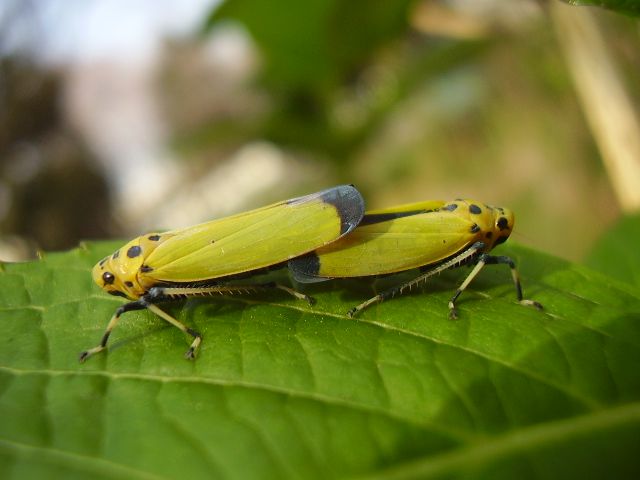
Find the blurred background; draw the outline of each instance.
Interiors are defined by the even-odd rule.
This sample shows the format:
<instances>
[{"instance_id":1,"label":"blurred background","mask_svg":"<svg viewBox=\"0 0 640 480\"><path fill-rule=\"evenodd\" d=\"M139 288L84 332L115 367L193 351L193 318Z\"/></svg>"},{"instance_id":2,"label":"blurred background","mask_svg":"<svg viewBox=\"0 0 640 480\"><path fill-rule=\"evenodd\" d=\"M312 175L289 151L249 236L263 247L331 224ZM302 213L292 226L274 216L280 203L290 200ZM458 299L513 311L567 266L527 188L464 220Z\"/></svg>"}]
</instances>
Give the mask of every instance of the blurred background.
<instances>
[{"instance_id":1,"label":"blurred background","mask_svg":"<svg viewBox=\"0 0 640 480\"><path fill-rule=\"evenodd\" d=\"M135 236L147 230L181 227L338 184L353 183L364 193L369 208L430 199L466 197L513 208L518 216L513 240L573 260L582 260L597 239L619 216L640 208L640 151L637 113L640 102L640 55L638 22L631 17L600 9L529 0L305 0L126 0L3 0L0 4L0 260L13 261L33 258L38 250L60 250L76 246L80 240Z\"/></svg>"}]
</instances>

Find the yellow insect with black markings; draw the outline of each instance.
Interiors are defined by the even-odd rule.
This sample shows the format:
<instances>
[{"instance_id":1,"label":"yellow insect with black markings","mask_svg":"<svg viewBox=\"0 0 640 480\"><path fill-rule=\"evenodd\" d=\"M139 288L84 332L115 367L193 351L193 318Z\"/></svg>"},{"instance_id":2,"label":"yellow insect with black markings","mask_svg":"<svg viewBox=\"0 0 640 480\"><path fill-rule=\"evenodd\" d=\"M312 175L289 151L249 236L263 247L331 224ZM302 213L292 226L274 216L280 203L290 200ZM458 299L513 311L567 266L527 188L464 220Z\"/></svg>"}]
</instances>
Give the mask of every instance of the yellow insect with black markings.
<instances>
[{"instance_id":1,"label":"yellow insect with black markings","mask_svg":"<svg viewBox=\"0 0 640 480\"><path fill-rule=\"evenodd\" d=\"M296 280L304 284L331 279L391 274L420 267L423 273L416 278L381 293L360 304L347 313L351 317L371 305L395 296L442 271L463 265L475 265L449 302L450 318L457 318L456 300L486 264L505 264L510 267L518 301L522 304L543 308L538 302L524 299L518 273L513 260L506 256L495 256L488 253L496 246L507 240L513 230L514 216L510 209L495 207L471 200L427 201L367 212L358 227L351 233L338 241L311 253L289 261L289 268Z\"/></svg>"},{"instance_id":2,"label":"yellow insect with black markings","mask_svg":"<svg viewBox=\"0 0 640 480\"><path fill-rule=\"evenodd\" d=\"M109 294L125 297L133 301L119 307L111 319L98 345L80 354L81 361L105 349L110 335L124 312L147 308L194 339L185 357L193 360L202 338L199 333L187 327L158 307L157 303L195 296L238 293L265 288L281 289L297 297L311 301L309 297L280 284L246 285L227 284L229 280L241 278L286 264L290 259L331 243L352 231L362 219L364 212L364 201L360 193L351 185L342 185L309 195L281 202L262 208L178 230L143 235L131 241L95 265L92 272L93 280Z\"/></svg>"}]
</instances>

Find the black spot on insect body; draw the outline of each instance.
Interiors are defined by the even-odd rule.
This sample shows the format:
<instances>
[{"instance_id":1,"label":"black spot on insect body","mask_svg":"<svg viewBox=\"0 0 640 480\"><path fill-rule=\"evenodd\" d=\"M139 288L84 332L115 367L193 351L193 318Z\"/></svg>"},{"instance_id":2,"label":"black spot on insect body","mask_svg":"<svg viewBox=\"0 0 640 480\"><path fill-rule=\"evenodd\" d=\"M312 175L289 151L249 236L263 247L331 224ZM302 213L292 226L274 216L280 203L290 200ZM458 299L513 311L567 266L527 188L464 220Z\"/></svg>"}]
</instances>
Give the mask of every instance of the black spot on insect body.
<instances>
[{"instance_id":1,"label":"black spot on insect body","mask_svg":"<svg viewBox=\"0 0 640 480\"><path fill-rule=\"evenodd\" d=\"M371 225L375 224L389 221L405 217L427 213L431 212L431 210L415 210L413 211L399 212L395 212L375 214L369 214L364 216L359 224L359 226Z\"/></svg>"},{"instance_id":2,"label":"black spot on insect body","mask_svg":"<svg viewBox=\"0 0 640 480\"><path fill-rule=\"evenodd\" d=\"M101 267L104 266L105 262L106 262L108 257L106 257L102 259L99 263L99 264Z\"/></svg>"},{"instance_id":3,"label":"black spot on insect body","mask_svg":"<svg viewBox=\"0 0 640 480\"><path fill-rule=\"evenodd\" d=\"M142 265L140 268L140 272L145 273L147 273L153 271L153 268L147 265Z\"/></svg>"},{"instance_id":4,"label":"black spot on insect body","mask_svg":"<svg viewBox=\"0 0 640 480\"><path fill-rule=\"evenodd\" d=\"M451 211L449 212L455 211L458 207L458 205L454 203L450 203L452 204L447 205L444 207L442 207L442 210Z\"/></svg>"},{"instance_id":5,"label":"black spot on insect body","mask_svg":"<svg viewBox=\"0 0 640 480\"><path fill-rule=\"evenodd\" d=\"M500 236L496 241L495 240L494 247L503 243L508 239L508 236Z\"/></svg>"},{"instance_id":6,"label":"black spot on insect body","mask_svg":"<svg viewBox=\"0 0 640 480\"><path fill-rule=\"evenodd\" d=\"M112 256L112 259L117 259L119 257L120 251L121 250L117 250Z\"/></svg>"},{"instance_id":7,"label":"black spot on insect body","mask_svg":"<svg viewBox=\"0 0 640 480\"><path fill-rule=\"evenodd\" d=\"M124 282L127 287L133 287L133 283L130 281L126 281Z\"/></svg>"},{"instance_id":8,"label":"black spot on insect body","mask_svg":"<svg viewBox=\"0 0 640 480\"><path fill-rule=\"evenodd\" d=\"M102 276L102 279L105 285L109 285L114 283L115 279L115 276L110 272L104 272Z\"/></svg>"},{"instance_id":9,"label":"black spot on insect body","mask_svg":"<svg viewBox=\"0 0 640 480\"><path fill-rule=\"evenodd\" d=\"M482 209L479 206L475 204L471 204L470 206L469 204L469 212L473 214L478 214L482 213Z\"/></svg>"},{"instance_id":10,"label":"black spot on insect body","mask_svg":"<svg viewBox=\"0 0 640 480\"><path fill-rule=\"evenodd\" d=\"M489 231L487 232L486 232L485 236L487 239L491 239L493 235L493 232Z\"/></svg>"},{"instance_id":11,"label":"black spot on insect body","mask_svg":"<svg viewBox=\"0 0 640 480\"><path fill-rule=\"evenodd\" d=\"M216 240L214 239L213 238L210 242L210 244L214 244Z\"/></svg>"},{"instance_id":12,"label":"black spot on insect body","mask_svg":"<svg viewBox=\"0 0 640 480\"><path fill-rule=\"evenodd\" d=\"M142 253L142 248L139 246L133 246L129 248L127 252L127 256L130 258L134 258L138 256Z\"/></svg>"},{"instance_id":13,"label":"black spot on insect body","mask_svg":"<svg viewBox=\"0 0 640 480\"><path fill-rule=\"evenodd\" d=\"M470 229L471 233L478 233L480 231L480 227L476 224L474 223Z\"/></svg>"},{"instance_id":14,"label":"black spot on insect body","mask_svg":"<svg viewBox=\"0 0 640 480\"><path fill-rule=\"evenodd\" d=\"M507 229L509 228L508 221L505 217L500 217L497 223L497 227L502 231Z\"/></svg>"},{"instance_id":15,"label":"black spot on insect body","mask_svg":"<svg viewBox=\"0 0 640 480\"><path fill-rule=\"evenodd\" d=\"M148 236L148 240L153 241L157 241L161 238L160 235L155 234L153 235Z\"/></svg>"}]
</instances>

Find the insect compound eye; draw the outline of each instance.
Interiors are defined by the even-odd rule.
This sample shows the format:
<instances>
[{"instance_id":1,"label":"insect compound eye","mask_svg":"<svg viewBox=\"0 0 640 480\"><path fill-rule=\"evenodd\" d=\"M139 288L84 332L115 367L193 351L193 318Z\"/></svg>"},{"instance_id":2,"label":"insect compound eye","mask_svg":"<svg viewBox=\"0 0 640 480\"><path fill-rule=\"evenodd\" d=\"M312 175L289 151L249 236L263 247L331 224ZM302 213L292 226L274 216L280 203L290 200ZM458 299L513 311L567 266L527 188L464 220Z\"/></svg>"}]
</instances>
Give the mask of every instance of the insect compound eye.
<instances>
[{"instance_id":1,"label":"insect compound eye","mask_svg":"<svg viewBox=\"0 0 640 480\"><path fill-rule=\"evenodd\" d=\"M500 231L507 229L509 229L509 223L506 217L500 217L497 223L497 226Z\"/></svg>"},{"instance_id":2,"label":"insect compound eye","mask_svg":"<svg viewBox=\"0 0 640 480\"><path fill-rule=\"evenodd\" d=\"M115 279L115 276L110 272L104 272L102 276L102 279L105 285L109 285L114 283Z\"/></svg>"}]
</instances>

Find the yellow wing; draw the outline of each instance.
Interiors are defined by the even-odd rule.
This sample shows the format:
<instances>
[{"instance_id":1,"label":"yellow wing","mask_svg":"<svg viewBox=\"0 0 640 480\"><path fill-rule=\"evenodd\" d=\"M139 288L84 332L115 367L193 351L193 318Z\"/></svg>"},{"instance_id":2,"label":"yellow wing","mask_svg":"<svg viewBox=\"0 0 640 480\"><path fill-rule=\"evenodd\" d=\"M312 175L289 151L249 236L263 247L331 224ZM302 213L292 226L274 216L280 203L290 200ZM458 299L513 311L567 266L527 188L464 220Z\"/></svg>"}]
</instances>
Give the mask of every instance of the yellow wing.
<instances>
[{"instance_id":1,"label":"yellow wing","mask_svg":"<svg viewBox=\"0 0 640 480\"><path fill-rule=\"evenodd\" d=\"M353 186L343 185L310 195L274 204L266 207L164 234L168 238L154 249L145 260L145 276L151 280L171 282L191 282L217 278L250 271L278 264L328 244L348 233L358 224L364 213L364 202L360 194Z\"/></svg>"},{"instance_id":2,"label":"yellow wing","mask_svg":"<svg viewBox=\"0 0 640 480\"><path fill-rule=\"evenodd\" d=\"M437 263L460 252L477 241L485 241L489 250L501 233L494 227L496 215L503 215L498 210L478 202L461 200L452 202L433 201L417 203L368 212L358 227L349 235L311 254L289 261L289 268L299 282L311 282L329 278L340 278L389 274Z\"/></svg>"},{"instance_id":3,"label":"yellow wing","mask_svg":"<svg viewBox=\"0 0 640 480\"><path fill-rule=\"evenodd\" d=\"M316 252L320 265L317 276L334 278L363 276L398 272L437 262L458 252L469 244L469 229L471 224L462 218L440 212L436 214L419 214L359 227L347 237Z\"/></svg>"}]
</instances>

